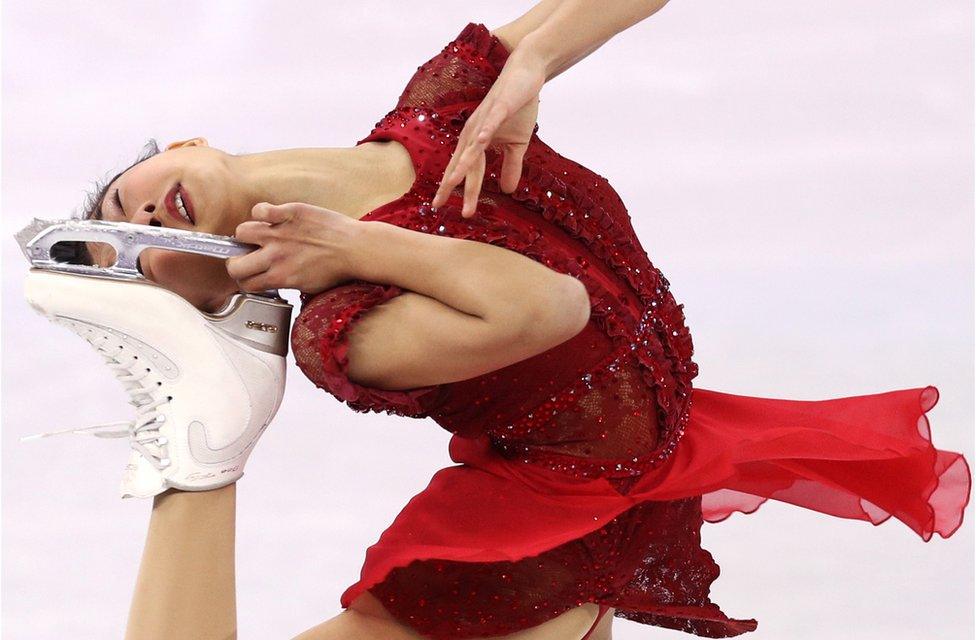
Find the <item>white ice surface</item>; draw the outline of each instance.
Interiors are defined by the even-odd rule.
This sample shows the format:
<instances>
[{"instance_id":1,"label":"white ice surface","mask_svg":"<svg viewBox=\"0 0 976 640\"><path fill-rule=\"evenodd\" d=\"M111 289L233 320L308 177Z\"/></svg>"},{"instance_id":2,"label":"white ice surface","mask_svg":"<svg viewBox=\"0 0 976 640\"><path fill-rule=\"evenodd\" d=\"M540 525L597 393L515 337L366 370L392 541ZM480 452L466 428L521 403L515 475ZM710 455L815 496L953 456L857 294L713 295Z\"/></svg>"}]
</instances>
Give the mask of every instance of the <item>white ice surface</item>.
<instances>
[{"instance_id":1,"label":"white ice surface","mask_svg":"<svg viewBox=\"0 0 976 640\"><path fill-rule=\"evenodd\" d=\"M615 39L543 89L539 133L553 148L609 178L627 204L641 240L685 307L701 371L696 386L750 395L816 399L936 384L942 399L930 415L936 445L973 456L973 17L971 3L848 2L812 3L743 1L732 3L677 2ZM519 15L531 2L455 3L213 1L60 3L8 0L3 7L3 584L4 636L21 640L121 637L151 505L117 498L117 485L127 451L125 442L67 436L22 444L16 439L26 433L129 417L120 387L85 343L36 317L22 300L23 262L11 235L33 216L62 217L79 205L90 182L128 164L149 136L163 143L200 135L232 153L302 146L350 146L391 108L410 75L472 20L495 28ZM365 550L437 469L448 465L447 434L432 423L354 413L312 386L293 366L285 406L257 449L238 488L238 606L241 638L287 638L339 612L338 596L358 575ZM876 527L771 502L754 514L703 527L704 544L723 568L711 595L729 616L759 619L755 640L973 638L973 513L956 537L924 543L897 520ZM615 640L689 636L617 619Z\"/></svg>"}]
</instances>

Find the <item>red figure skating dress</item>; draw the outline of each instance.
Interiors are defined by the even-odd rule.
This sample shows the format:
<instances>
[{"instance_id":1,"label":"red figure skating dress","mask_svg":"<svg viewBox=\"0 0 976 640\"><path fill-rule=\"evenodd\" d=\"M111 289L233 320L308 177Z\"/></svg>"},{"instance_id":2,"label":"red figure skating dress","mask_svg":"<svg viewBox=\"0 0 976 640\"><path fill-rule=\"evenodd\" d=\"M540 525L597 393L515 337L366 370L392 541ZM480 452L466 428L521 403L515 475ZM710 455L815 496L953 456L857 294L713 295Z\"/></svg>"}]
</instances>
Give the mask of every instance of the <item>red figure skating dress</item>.
<instances>
[{"instance_id":1,"label":"red figure skating dress","mask_svg":"<svg viewBox=\"0 0 976 640\"><path fill-rule=\"evenodd\" d=\"M378 390L353 383L347 376L347 332L364 313L403 292L396 286L356 281L304 299L291 336L297 364L312 381L355 409L429 418L452 433L449 455L458 465L438 470L425 490L412 498L366 555L360 579L340 596L344 608L367 589L400 621L432 639L491 637L534 626L588 601L614 607L619 617L712 638L733 636L757 629L755 619L729 619L707 595L720 569L699 542L702 522L719 522L735 511L750 513L771 498L835 516L879 524L894 515L924 539L951 535L960 525L971 487L970 467L960 454L933 448L926 414L939 399L935 386L816 401L748 397L691 387L698 370L684 314L661 271L652 265L633 230L625 206L606 179L555 152L533 133L517 190L509 196L497 188L502 155L489 147L484 186L474 218L461 218L461 189L435 213L429 205L466 119L488 91L510 53L482 24L469 23L439 54L418 68L392 111L361 141L397 140L410 152L418 178L408 193L364 216L421 232L491 243L519 252L585 283L592 301L592 318L582 333L544 353L470 380L401 391Z\"/></svg>"}]
</instances>

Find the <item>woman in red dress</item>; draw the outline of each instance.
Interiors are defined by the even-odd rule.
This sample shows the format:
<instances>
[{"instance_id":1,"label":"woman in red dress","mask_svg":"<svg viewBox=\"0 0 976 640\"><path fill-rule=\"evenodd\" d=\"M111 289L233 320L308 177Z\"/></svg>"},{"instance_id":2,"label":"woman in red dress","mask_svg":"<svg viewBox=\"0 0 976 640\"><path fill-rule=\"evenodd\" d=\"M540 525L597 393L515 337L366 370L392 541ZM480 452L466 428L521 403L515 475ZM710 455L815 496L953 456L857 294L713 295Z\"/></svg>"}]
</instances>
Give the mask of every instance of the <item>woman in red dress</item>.
<instances>
[{"instance_id":1,"label":"woman in red dress","mask_svg":"<svg viewBox=\"0 0 976 640\"><path fill-rule=\"evenodd\" d=\"M363 141L394 139L405 145L417 164L418 182L409 194L361 217L424 232L498 244L582 280L593 304L590 323L571 339L537 356L468 380L397 391L381 390L353 382L348 375L348 334L366 312L402 293L400 287L358 282L306 297L292 333L298 364L314 382L358 410L431 418L454 434L449 451L457 466L440 470L422 493L413 498L367 554L361 579L341 596L344 608L365 591L373 593L396 618L431 638L469 638L506 634L541 623L583 602L597 602L616 616L708 637L729 637L756 629L756 620L729 619L707 596L719 569L699 542L702 521L718 522L736 511L752 513L769 497L837 516L880 523L894 515L927 541L936 532L946 538L959 527L969 488L969 469L961 455L932 448L925 414L939 398L934 386L820 401L800 401L740 396L691 387L698 370L686 321L663 273L652 265L634 234L625 207L607 180L549 148L534 132L525 154L520 186L508 196L500 196L501 157L489 148L484 191L473 217L462 216L456 203L432 211L427 198L446 168L446 148L504 66L508 51L482 25L469 24L443 52L419 68L395 107Z\"/></svg>"},{"instance_id":2,"label":"woman in red dress","mask_svg":"<svg viewBox=\"0 0 976 640\"><path fill-rule=\"evenodd\" d=\"M291 333L296 363L313 382L354 409L431 419L452 433L450 456L458 465L439 470L368 550L360 578L340 596L345 613L298 636L304 640L363 637L480 638L609 638L612 616L714 638L739 635L757 628L756 620L729 618L708 596L720 569L699 542L702 522L719 522L735 511L751 513L769 498L876 525L894 516L927 541L936 533L946 538L959 528L970 491L971 473L962 455L933 447L926 415L939 398L933 385L817 401L749 397L696 388L692 338L666 276L650 262L633 230L626 208L606 179L554 151L537 136L537 125L522 150L515 188L499 148L485 144L484 182L459 193L437 192L467 123L494 84L513 50L481 24L470 23L410 78L395 107L357 145L392 141L406 150L414 174L409 191L357 218L427 236L447 237L509 250L584 285L589 316L580 318L568 286L552 296L567 306L539 320L548 329L562 322L563 334L496 357L507 363L470 375L472 365L459 341L456 358L417 369L417 341L437 340L441 327L409 322L424 317L419 295L376 267L362 266L351 279L322 286L278 282L251 264L260 252L227 262L231 277L248 291L288 285L302 290L302 308ZM133 637L163 620L148 613L164 587L153 581L154 531L171 546L195 516L207 512L208 526L233 527L233 495L218 489L198 496L169 492L156 506L129 627ZM302 204L255 207L253 220L238 227L238 237L281 252L338 213ZM233 616L233 596L205 605L212 616ZM402 283L443 274L402 274ZM445 371L434 381L418 383L439 366Z\"/></svg>"}]
</instances>

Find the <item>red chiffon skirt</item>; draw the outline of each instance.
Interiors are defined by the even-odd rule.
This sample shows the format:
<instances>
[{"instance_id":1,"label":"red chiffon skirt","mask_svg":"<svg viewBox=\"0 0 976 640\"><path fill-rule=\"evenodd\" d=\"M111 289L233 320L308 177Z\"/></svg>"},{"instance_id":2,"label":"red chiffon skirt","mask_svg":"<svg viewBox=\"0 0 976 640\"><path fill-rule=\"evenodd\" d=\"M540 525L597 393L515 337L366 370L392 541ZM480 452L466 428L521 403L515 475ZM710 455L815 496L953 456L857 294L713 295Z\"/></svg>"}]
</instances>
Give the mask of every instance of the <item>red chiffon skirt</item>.
<instances>
[{"instance_id":1,"label":"red chiffon skirt","mask_svg":"<svg viewBox=\"0 0 976 640\"><path fill-rule=\"evenodd\" d=\"M709 553L700 547L700 524L722 521L734 512L751 513L770 498L830 515L879 525L894 516L928 542L935 533L947 538L960 527L971 490L971 471L963 455L933 447L927 414L939 400L935 386L815 401L760 398L695 388L686 432L669 461L639 478L626 494L619 493L604 479L580 480L533 465L501 458L485 439L452 438L449 455L460 464L437 471L426 489L412 499L367 553L360 579L340 596L344 608L367 589L377 596L394 616L431 638L487 637L534 626L586 601L614 606L616 616L708 637L728 637L755 630L757 620L728 618L708 597L709 586L720 571Z\"/></svg>"}]
</instances>

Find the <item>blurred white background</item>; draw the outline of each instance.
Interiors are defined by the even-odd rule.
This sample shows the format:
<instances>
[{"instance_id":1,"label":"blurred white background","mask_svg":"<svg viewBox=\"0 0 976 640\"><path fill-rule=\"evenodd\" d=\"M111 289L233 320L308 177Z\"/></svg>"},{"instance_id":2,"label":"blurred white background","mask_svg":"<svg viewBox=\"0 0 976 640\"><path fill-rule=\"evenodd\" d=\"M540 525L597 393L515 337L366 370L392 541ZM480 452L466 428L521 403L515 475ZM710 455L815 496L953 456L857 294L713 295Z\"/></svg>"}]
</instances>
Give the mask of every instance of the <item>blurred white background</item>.
<instances>
[{"instance_id":1,"label":"blurred white background","mask_svg":"<svg viewBox=\"0 0 976 640\"><path fill-rule=\"evenodd\" d=\"M670 279L694 335L699 387L756 396L819 399L936 384L942 399L930 415L937 447L973 453L973 3L956 0L925 4L900 0L819 3L742 1L673 4L624 33L543 88L539 136L558 151L607 177L623 197L651 259ZM531 2L330 2L292 1L46 2L6 0L3 11L3 602L6 638L121 638L148 521L150 501L121 501L117 492L128 443L73 435L20 444L22 434L130 417L121 387L85 342L32 314L22 299L25 264L11 235L33 216L63 218L82 203L86 188L131 163L148 137L167 142L203 134L213 145L234 153L303 146L351 147L389 110L416 67L434 55L471 20L495 29L528 9ZM238 488L238 607L241 639L289 637L339 612L338 596L358 575L365 550L447 458L448 434L431 422L353 413L292 369L284 408L256 451ZM723 568L711 595L729 616L758 618L755 640L971 638L973 631L973 513L955 536L926 543L895 519L877 528L770 501L758 512L703 527L704 544ZM691 636L617 619L615 640Z\"/></svg>"}]
</instances>

